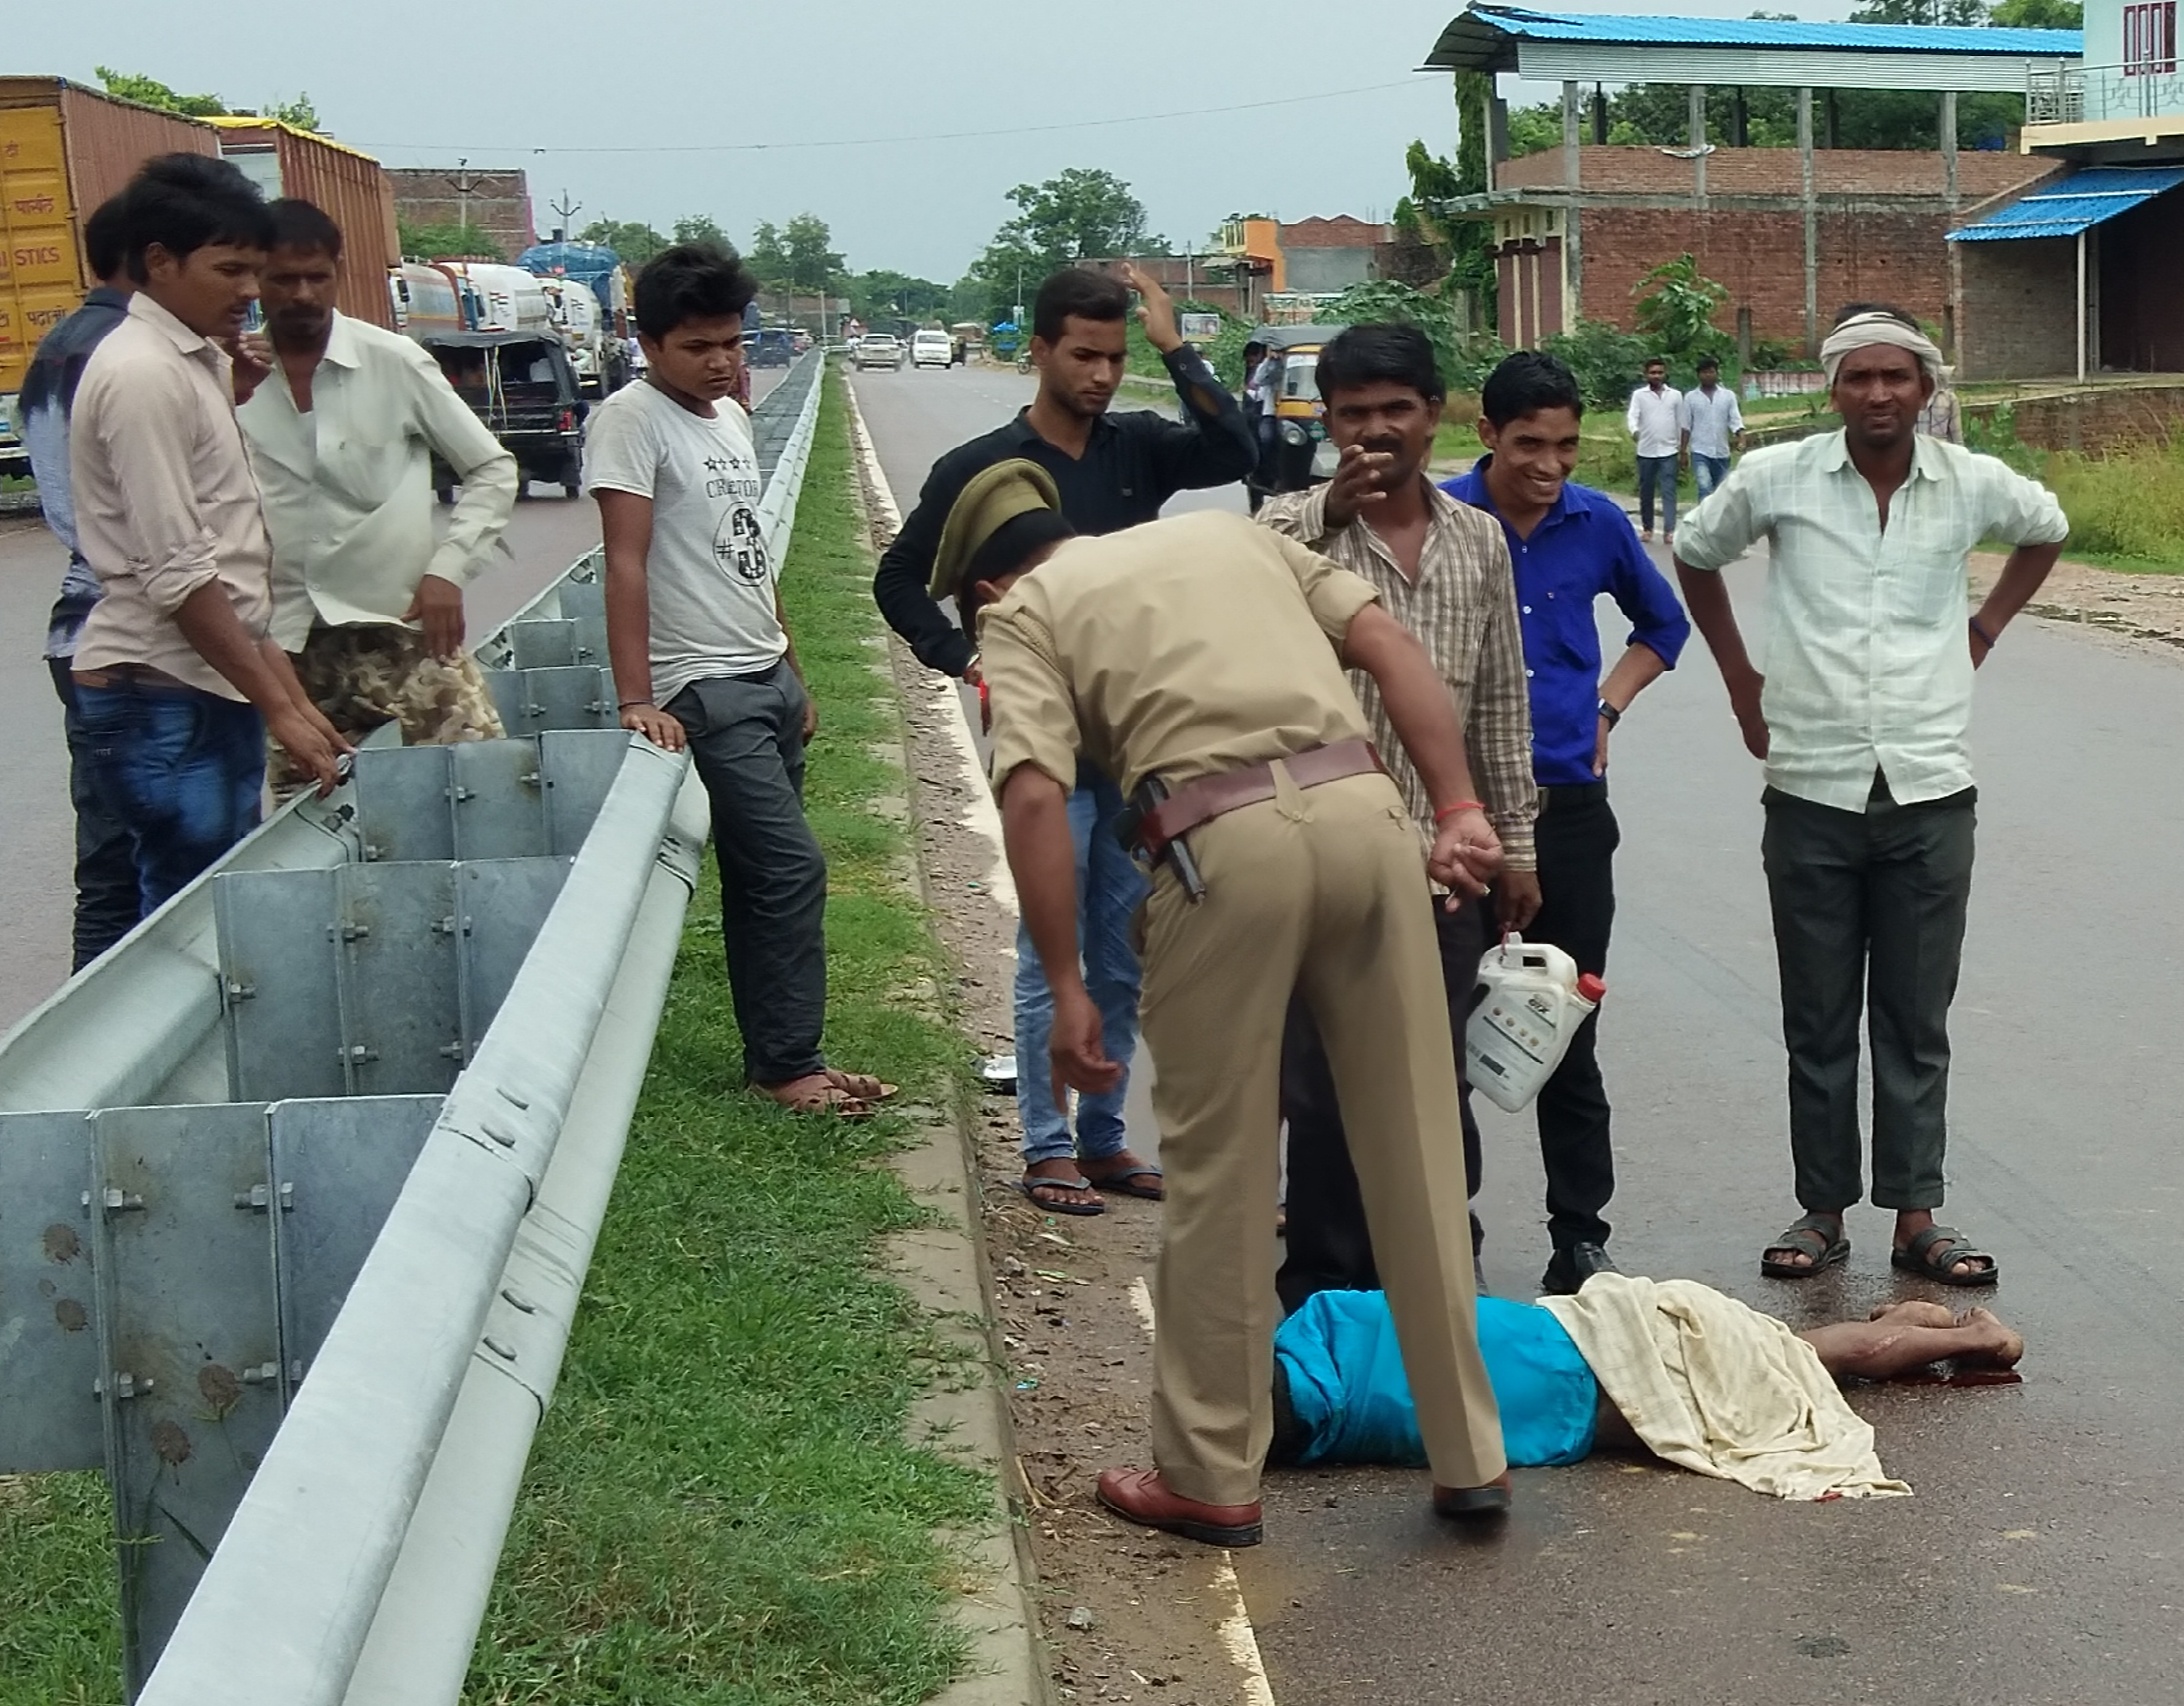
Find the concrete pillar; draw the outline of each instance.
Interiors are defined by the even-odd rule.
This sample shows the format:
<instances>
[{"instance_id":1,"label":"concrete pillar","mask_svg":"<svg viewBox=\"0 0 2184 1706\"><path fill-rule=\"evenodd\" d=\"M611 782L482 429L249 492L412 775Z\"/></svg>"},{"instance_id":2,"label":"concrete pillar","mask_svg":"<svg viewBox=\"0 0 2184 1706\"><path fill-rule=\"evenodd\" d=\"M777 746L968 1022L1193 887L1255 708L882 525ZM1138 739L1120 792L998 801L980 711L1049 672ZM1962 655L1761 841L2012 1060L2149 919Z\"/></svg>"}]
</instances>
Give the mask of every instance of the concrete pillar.
<instances>
[{"instance_id":1,"label":"concrete pillar","mask_svg":"<svg viewBox=\"0 0 2184 1706\"><path fill-rule=\"evenodd\" d=\"M1565 188L1574 192L1581 186L1581 151L1579 86L1575 80L1565 80L1562 85L1562 120Z\"/></svg>"},{"instance_id":2,"label":"concrete pillar","mask_svg":"<svg viewBox=\"0 0 2184 1706\"><path fill-rule=\"evenodd\" d=\"M1959 204L1958 157L1958 103L1956 91L1942 91L1940 98L1939 141L1943 161L1945 206L1953 213Z\"/></svg>"},{"instance_id":3,"label":"concrete pillar","mask_svg":"<svg viewBox=\"0 0 2184 1706\"><path fill-rule=\"evenodd\" d=\"M1608 144L1609 130L1608 102L1602 86L1596 83L1592 104L1592 139L1595 146L1604 146Z\"/></svg>"},{"instance_id":4,"label":"concrete pillar","mask_svg":"<svg viewBox=\"0 0 2184 1706\"><path fill-rule=\"evenodd\" d=\"M1732 104L1730 145L1740 149L1749 146L1749 109L1745 90L1740 86L1734 91Z\"/></svg>"},{"instance_id":5,"label":"concrete pillar","mask_svg":"<svg viewBox=\"0 0 2184 1706\"><path fill-rule=\"evenodd\" d=\"M1808 358L1816 355L1819 342L1817 322L1817 215L1813 150L1813 89L1801 86L1797 92L1798 147L1800 156L1803 242L1805 351Z\"/></svg>"},{"instance_id":6,"label":"concrete pillar","mask_svg":"<svg viewBox=\"0 0 2184 1706\"><path fill-rule=\"evenodd\" d=\"M1692 84L1688 90L1690 147L1693 151L1694 204L1703 209L1707 201L1706 157L1703 151L1707 141L1706 104L1706 89L1704 85Z\"/></svg>"},{"instance_id":7,"label":"concrete pillar","mask_svg":"<svg viewBox=\"0 0 2184 1706\"><path fill-rule=\"evenodd\" d=\"M1496 93L1488 95L1486 111L1486 133L1488 164L1488 188L1497 188L1497 167L1509 159L1508 138L1508 113L1506 101Z\"/></svg>"},{"instance_id":8,"label":"concrete pillar","mask_svg":"<svg viewBox=\"0 0 2184 1706\"><path fill-rule=\"evenodd\" d=\"M1839 110L1836 91L1831 89L1824 94L1824 129L1821 146L1829 150L1839 147Z\"/></svg>"},{"instance_id":9,"label":"concrete pillar","mask_svg":"<svg viewBox=\"0 0 2184 1706\"><path fill-rule=\"evenodd\" d=\"M1563 296L1563 330L1573 330L1582 311L1582 278L1579 204L1581 185L1580 105L1579 84L1573 80L1564 81L1562 106L1566 197L1563 218L1562 250Z\"/></svg>"}]
</instances>

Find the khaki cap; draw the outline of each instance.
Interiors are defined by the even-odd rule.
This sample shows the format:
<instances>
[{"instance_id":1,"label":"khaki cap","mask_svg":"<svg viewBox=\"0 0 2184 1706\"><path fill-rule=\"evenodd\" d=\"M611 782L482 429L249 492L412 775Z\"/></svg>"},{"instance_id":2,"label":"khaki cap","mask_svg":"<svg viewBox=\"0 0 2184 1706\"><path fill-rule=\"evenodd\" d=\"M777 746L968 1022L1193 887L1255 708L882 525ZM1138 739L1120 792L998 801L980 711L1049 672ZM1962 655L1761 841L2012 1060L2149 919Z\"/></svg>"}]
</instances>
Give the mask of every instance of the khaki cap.
<instances>
[{"instance_id":1,"label":"khaki cap","mask_svg":"<svg viewBox=\"0 0 2184 1706\"><path fill-rule=\"evenodd\" d=\"M1032 461L1018 458L1000 462L977 473L965 485L946 517L935 557L929 592L936 599L954 595L975 554L1006 522L1041 509L1059 511L1060 499L1057 485L1049 472Z\"/></svg>"}]
</instances>

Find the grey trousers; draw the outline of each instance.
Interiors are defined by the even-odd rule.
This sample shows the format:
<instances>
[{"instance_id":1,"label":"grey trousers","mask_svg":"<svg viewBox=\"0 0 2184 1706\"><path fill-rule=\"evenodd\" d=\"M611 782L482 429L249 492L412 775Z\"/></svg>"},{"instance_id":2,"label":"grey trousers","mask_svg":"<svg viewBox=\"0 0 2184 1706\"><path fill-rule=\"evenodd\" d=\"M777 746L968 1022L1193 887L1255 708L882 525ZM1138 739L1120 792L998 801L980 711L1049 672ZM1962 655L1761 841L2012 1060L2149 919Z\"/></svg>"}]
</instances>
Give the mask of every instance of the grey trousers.
<instances>
[{"instance_id":1,"label":"grey trousers","mask_svg":"<svg viewBox=\"0 0 2184 1706\"><path fill-rule=\"evenodd\" d=\"M1762 847L1778 955L1789 1086L1790 1131L1798 1200L1808 1212L1839 1212L1862 1196L1858 1109L1859 1018L1863 1007L1873 1056L1873 1203L1896 1210L1935 1208L1943 1202L1949 1045L1947 1018L1957 986L1974 854L1975 790L1913 805L1896 805L1882 793L1862 813L1823 806L1768 788Z\"/></svg>"},{"instance_id":2,"label":"grey trousers","mask_svg":"<svg viewBox=\"0 0 2184 1706\"><path fill-rule=\"evenodd\" d=\"M821 1070L826 998L826 862L801 806L806 763L801 720L808 700L794 672L783 662L755 675L707 678L683 689L663 708L685 727L698 774L709 795L722 898L722 931L734 1013L744 1041L746 1080L764 1085L786 1082Z\"/></svg>"}]
</instances>

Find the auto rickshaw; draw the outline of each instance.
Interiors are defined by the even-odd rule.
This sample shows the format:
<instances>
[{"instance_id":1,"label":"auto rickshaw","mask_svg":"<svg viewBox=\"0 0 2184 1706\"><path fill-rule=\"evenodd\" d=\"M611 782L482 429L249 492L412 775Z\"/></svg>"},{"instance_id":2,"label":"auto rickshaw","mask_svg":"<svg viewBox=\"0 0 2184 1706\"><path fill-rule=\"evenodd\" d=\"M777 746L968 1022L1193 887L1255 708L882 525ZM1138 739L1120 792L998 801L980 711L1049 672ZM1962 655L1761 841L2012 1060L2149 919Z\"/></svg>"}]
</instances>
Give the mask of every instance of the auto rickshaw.
<instances>
[{"instance_id":1,"label":"auto rickshaw","mask_svg":"<svg viewBox=\"0 0 2184 1706\"><path fill-rule=\"evenodd\" d=\"M1337 462L1335 448L1327 438L1316 380L1316 365L1322 347L1342 329L1337 325L1258 326L1252 334L1282 366L1272 394L1272 433L1262 435L1259 465L1248 485L1257 497L1302 490L1331 477Z\"/></svg>"},{"instance_id":2,"label":"auto rickshaw","mask_svg":"<svg viewBox=\"0 0 2184 1706\"><path fill-rule=\"evenodd\" d=\"M579 395L577 377L559 336L527 332L435 332L421 338L456 390L518 463L521 480L558 484L571 499L579 496L586 404ZM451 502L458 481L452 469L434 455L434 485L441 502Z\"/></svg>"}]
</instances>

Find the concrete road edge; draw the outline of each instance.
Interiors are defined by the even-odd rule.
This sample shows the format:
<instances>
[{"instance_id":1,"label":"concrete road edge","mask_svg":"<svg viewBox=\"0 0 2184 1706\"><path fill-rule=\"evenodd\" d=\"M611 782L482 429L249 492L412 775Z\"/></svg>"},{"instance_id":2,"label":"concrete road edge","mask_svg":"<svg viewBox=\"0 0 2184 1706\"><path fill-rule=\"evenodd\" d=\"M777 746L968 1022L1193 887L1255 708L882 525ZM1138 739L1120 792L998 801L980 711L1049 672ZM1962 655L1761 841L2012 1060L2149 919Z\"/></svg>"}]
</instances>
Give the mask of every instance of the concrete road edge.
<instances>
[{"instance_id":1,"label":"concrete road edge","mask_svg":"<svg viewBox=\"0 0 2184 1706\"><path fill-rule=\"evenodd\" d=\"M1032 1598L1036 1570L1025 1525L1029 1499L1016 1449L992 1278L978 1217L980 1194L974 1144L959 1107L933 1110L919 1142L892 1160L898 1176L938 1223L888 1240L892 1274L920 1304L940 1317L940 1333L962 1356L967 1379L931 1389L912 1405L908 1428L913 1443L963 1458L992 1473L997 1496L991 1521L978 1532L949 1536L969 1556L975 1574L960 1586L952 1617L971 1640L971 1661L964 1675L931 1699L928 1706L1052 1706L1051 1670ZM876 553L900 523L853 392L844 382L859 480L857 496ZM879 754L900 769L912 823L918 815L917 786L905 735ZM900 707L912 686L899 675L907 651L889 636L889 659L873 665ZM933 900L922 863L912 858L903 874L929 906Z\"/></svg>"}]
</instances>

